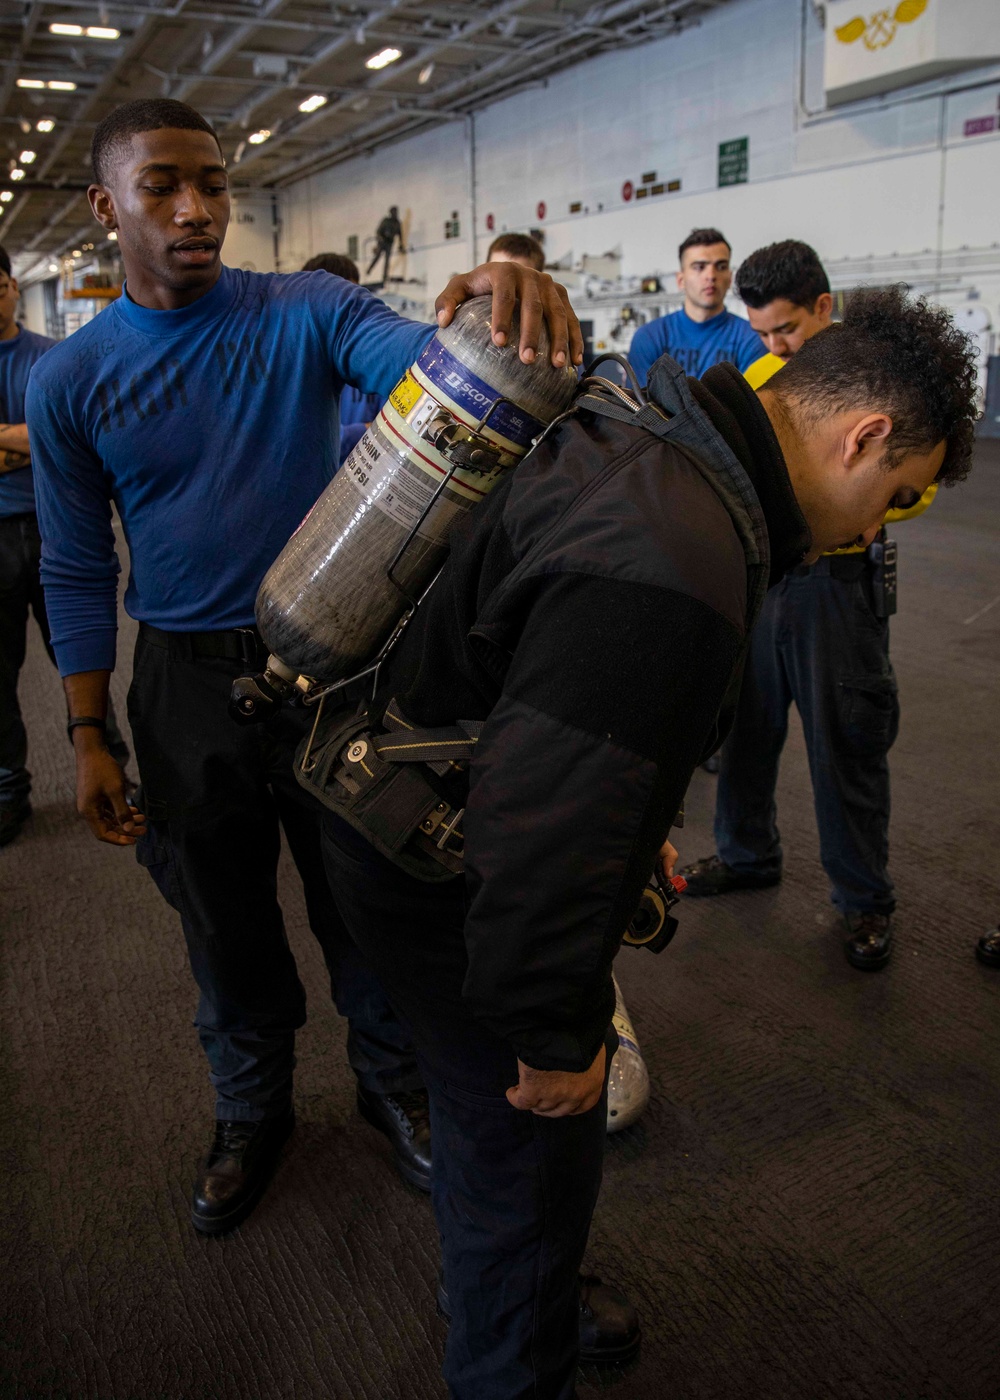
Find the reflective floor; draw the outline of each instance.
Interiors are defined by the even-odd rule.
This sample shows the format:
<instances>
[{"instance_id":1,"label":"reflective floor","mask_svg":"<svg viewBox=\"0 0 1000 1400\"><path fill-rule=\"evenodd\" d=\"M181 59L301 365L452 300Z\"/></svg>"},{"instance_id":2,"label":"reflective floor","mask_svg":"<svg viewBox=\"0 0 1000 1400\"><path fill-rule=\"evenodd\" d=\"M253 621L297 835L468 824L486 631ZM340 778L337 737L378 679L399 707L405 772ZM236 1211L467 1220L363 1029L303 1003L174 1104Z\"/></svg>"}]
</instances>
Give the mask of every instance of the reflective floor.
<instances>
[{"instance_id":1,"label":"reflective floor","mask_svg":"<svg viewBox=\"0 0 1000 1400\"><path fill-rule=\"evenodd\" d=\"M581 1374L580 1396L649 1400L996 1400L999 1301L997 1100L1000 1093L1000 975L974 962L973 942L1000 914L1000 444L982 448L971 483L942 495L924 520L900 526L900 613L892 625L904 726L894 754L893 869L900 895L898 954L884 973L858 974L844 960L820 864L800 733L793 731L778 793L788 872L778 889L685 905L676 942L658 959L626 950L617 968L650 1068L654 1095L644 1122L612 1140L588 1264L631 1292L646 1332L640 1360L625 1373ZM32 745L36 814L18 842L0 853L0 1318L0 1396L78 1400L436 1400L445 1329L435 1314L436 1237L427 1201L396 1179L385 1142L357 1118L338 1024L290 870L284 880L289 928L311 999L311 1021L301 1036L297 1102L300 1125L269 1195L237 1236L209 1242L192 1234L186 1212L193 1167L210 1134L211 1103L191 1023L194 1001L176 920L129 852L95 845L76 820L59 685L34 635L21 689ZM699 771L692 786L682 859L708 853L714 779ZM122 656L130 654L131 624L123 619ZM114 685L124 714L124 670Z\"/></svg>"}]
</instances>

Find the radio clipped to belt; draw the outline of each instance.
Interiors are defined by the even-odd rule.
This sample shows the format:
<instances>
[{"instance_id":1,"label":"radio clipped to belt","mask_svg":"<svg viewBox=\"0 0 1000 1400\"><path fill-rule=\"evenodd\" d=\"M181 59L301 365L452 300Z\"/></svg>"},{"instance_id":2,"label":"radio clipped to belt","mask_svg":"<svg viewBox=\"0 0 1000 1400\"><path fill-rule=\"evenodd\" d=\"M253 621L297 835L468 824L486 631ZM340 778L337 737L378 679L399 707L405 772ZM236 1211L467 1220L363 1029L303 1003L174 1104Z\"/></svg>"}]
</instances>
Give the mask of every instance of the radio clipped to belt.
<instances>
[{"instance_id":1,"label":"radio clipped to belt","mask_svg":"<svg viewBox=\"0 0 1000 1400\"><path fill-rule=\"evenodd\" d=\"M884 526L867 550L874 610L878 618L889 618L897 613L897 546L895 541L887 538Z\"/></svg>"}]
</instances>

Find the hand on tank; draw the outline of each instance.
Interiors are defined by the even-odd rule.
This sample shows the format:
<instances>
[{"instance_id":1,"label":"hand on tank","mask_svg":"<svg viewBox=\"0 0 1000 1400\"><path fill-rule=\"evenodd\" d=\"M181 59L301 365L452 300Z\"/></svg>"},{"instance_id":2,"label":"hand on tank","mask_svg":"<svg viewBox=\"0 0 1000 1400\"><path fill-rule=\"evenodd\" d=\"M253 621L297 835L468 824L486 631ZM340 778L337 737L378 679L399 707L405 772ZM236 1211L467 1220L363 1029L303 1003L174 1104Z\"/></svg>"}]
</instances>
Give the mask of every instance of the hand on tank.
<instances>
[{"instance_id":1,"label":"hand on tank","mask_svg":"<svg viewBox=\"0 0 1000 1400\"><path fill-rule=\"evenodd\" d=\"M518 1060L519 1083L506 1091L506 1097L514 1108L533 1112L539 1116L556 1118L586 1113L598 1103L604 1086L606 1053L604 1045L587 1071L579 1073L537 1070Z\"/></svg>"},{"instance_id":2,"label":"hand on tank","mask_svg":"<svg viewBox=\"0 0 1000 1400\"><path fill-rule=\"evenodd\" d=\"M101 740L77 749L77 811L85 819L93 834L100 841L121 846L132 846L146 831L144 815L127 800L124 772Z\"/></svg>"},{"instance_id":3,"label":"hand on tank","mask_svg":"<svg viewBox=\"0 0 1000 1400\"><path fill-rule=\"evenodd\" d=\"M492 294L492 339L500 347L508 342L514 306L520 303L520 331L519 358L526 363L534 362L543 319L548 328L551 364L557 367L583 363L583 339L578 320L570 304L566 290L548 275L512 262L490 262L451 279L435 303L439 327L447 326L461 303L475 296Z\"/></svg>"}]
</instances>

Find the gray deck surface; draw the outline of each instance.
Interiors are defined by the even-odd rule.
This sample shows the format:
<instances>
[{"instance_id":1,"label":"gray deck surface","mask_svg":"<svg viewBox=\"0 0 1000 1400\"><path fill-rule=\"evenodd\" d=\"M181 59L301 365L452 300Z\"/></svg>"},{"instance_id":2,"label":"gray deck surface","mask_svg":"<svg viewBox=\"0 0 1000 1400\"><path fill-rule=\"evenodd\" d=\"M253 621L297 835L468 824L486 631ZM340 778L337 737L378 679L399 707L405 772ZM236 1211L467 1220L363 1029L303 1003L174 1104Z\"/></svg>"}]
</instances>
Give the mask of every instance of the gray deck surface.
<instances>
[{"instance_id":1,"label":"gray deck surface","mask_svg":"<svg viewBox=\"0 0 1000 1400\"><path fill-rule=\"evenodd\" d=\"M893 758L892 864L900 895L898 955L887 971L865 976L846 965L820 864L801 734L793 729L778 794L788 873L779 889L685 905L680 935L661 958L625 950L618 969L651 1070L654 1097L644 1122L611 1142L588 1263L626 1288L640 1307L646 1335L640 1360L624 1373L581 1375L580 1400L965 1400L1000 1396L1000 1263L997 1178L1000 1083L1000 976L973 961L974 939L1000 916L999 742L1000 606L1000 571L1000 445L990 447L967 486L945 493L924 520L901 526L901 612L892 627L903 701L903 727ZM437 1243L428 1202L396 1179L385 1142L357 1118L343 1052L344 1030L331 1008L292 870L284 868L285 910L311 1003L296 1082L300 1125L268 1196L238 1235L210 1242L192 1233L186 1206L195 1162L210 1136L211 1102L191 1022L195 1000L176 921L130 853L96 845L76 818L59 685L34 635L21 686L32 746L35 816L19 840L0 854L0 1327L0 1395L78 1400L431 1400L444 1394L438 1371L446 1330L433 1311ZM690 860L709 852L714 778L695 774L681 856ZM127 659L133 626L125 619L121 652ZM114 686L123 713L126 666Z\"/></svg>"}]
</instances>

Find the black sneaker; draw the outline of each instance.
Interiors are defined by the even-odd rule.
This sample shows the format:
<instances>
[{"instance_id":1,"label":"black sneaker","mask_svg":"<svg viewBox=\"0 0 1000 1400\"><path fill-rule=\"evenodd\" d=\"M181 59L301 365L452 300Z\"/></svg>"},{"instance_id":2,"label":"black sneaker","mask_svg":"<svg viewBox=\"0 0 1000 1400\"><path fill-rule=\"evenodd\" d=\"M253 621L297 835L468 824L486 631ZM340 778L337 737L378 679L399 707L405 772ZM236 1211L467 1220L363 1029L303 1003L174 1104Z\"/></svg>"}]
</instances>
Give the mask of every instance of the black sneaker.
<instances>
[{"instance_id":1,"label":"black sneaker","mask_svg":"<svg viewBox=\"0 0 1000 1400\"><path fill-rule=\"evenodd\" d=\"M987 966L1000 967L1000 926L989 931L979 939L975 950L977 959Z\"/></svg>"},{"instance_id":2,"label":"black sneaker","mask_svg":"<svg viewBox=\"0 0 1000 1400\"><path fill-rule=\"evenodd\" d=\"M721 895L741 890L769 888L780 883L781 876L737 872L723 862L718 855L714 854L683 868L679 873L687 880L686 895L692 897L707 897Z\"/></svg>"},{"instance_id":3,"label":"black sneaker","mask_svg":"<svg viewBox=\"0 0 1000 1400\"><path fill-rule=\"evenodd\" d=\"M595 1277L580 1275L579 1280L579 1321L580 1361L594 1363L622 1363L630 1359L639 1348L641 1336L638 1318L633 1306L621 1291ZM437 1296L437 1310L450 1323L451 1315L449 1299L443 1283L439 1281Z\"/></svg>"},{"instance_id":4,"label":"black sneaker","mask_svg":"<svg viewBox=\"0 0 1000 1400\"><path fill-rule=\"evenodd\" d=\"M31 806L28 801L15 805L0 805L0 847L7 845L17 837L25 823L31 814Z\"/></svg>"},{"instance_id":5,"label":"black sneaker","mask_svg":"<svg viewBox=\"0 0 1000 1400\"><path fill-rule=\"evenodd\" d=\"M369 1123L388 1138L393 1147L397 1169L405 1181L428 1194L431 1189L431 1139L428 1095L425 1089L398 1092L386 1095L376 1093L357 1085L357 1104L359 1112Z\"/></svg>"},{"instance_id":6,"label":"black sneaker","mask_svg":"<svg viewBox=\"0 0 1000 1400\"><path fill-rule=\"evenodd\" d=\"M889 962L892 952L894 929L892 916L873 912L845 915L844 920L850 936L844 945L846 958L853 967L863 970L879 970Z\"/></svg>"},{"instance_id":7,"label":"black sneaker","mask_svg":"<svg viewBox=\"0 0 1000 1400\"><path fill-rule=\"evenodd\" d=\"M199 1232L212 1235L225 1233L235 1228L251 1213L268 1185L283 1147L294 1127L294 1112L290 1107L283 1115L257 1122L217 1120L214 1140L195 1183L192 1204L192 1223Z\"/></svg>"}]
</instances>

